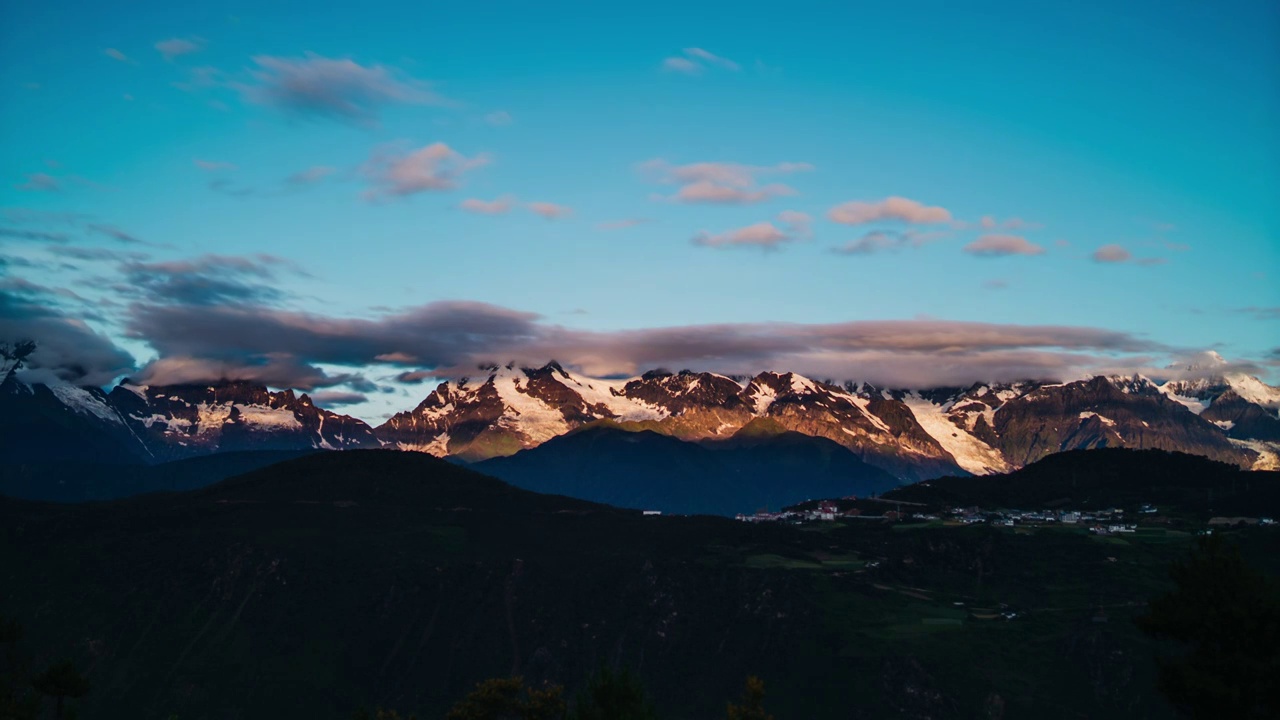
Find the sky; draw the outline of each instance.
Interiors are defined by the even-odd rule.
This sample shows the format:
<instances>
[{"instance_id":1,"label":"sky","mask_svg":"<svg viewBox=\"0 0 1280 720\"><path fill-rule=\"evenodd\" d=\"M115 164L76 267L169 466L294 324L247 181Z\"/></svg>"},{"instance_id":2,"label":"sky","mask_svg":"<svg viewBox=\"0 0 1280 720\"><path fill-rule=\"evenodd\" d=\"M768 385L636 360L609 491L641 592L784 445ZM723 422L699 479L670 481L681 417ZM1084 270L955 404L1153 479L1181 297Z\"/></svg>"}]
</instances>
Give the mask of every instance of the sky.
<instances>
[{"instance_id":1,"label":"sky","mask_svg":"<svg viewBox=\"0 0 1280 720\"><path fill-rule=\"evenodd\" d=\"M248 379L311 393L318 403L373 421L417 404L439 378L473 374L478 363L559 361L589 375L622 377L662 366L747 374L770 368L899 387L1122 372L1160 373L1212 351L1265 380L1280 381L1280 10L1269 0L1084 2L714 3L254 3L48 2L0 5L0 342L36 339L26 378L109 386L123 377L153 384Z\"/></svg>"}]
</instances>

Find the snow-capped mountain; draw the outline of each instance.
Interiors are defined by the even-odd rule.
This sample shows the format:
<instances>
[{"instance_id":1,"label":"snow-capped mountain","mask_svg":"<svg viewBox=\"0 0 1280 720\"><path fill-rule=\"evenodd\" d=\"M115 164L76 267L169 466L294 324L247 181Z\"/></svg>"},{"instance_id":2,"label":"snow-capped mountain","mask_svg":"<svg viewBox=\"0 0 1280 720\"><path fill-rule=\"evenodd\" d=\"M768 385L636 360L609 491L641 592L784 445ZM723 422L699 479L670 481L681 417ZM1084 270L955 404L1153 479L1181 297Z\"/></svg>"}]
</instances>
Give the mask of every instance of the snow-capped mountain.
<instances>
[{"instance_id":1,"label":"snow-capped mountain","mask_svg":"<svg viewBox=\"0 0 1280 720\"><path fill-rule=\"evenodd\" d=\"M273 392L262 386L244 382L225 382L212 385L187 385L152 387L125 382L115 387L107 397L108 402L157 459L172 459L217 451L283 449L342 449L380 446L371 429L361 420L318 408L305 393L299 397L291 390Z\"/></svg>"},{"instance_id":2,"label":"snow-capped mountain","mask_svg":"<svg viewBox=\"0 0 1280 720\"><path fill-rule=\"evenodd\" d=\"M109 457L154 462L219 451L254 449L336 449L387 446L474 461L513 454L589 425L605 423L715 446L789 431L833 440L866 462L907 481L952 474L1005 472L1065 450L1103 447L1178 450L1258 470L1280 466L1280 391L1244 374L1196 372L1199 379L1156 384L1142 375L1099 377L1067 383L1026 382L917 390L883 389L860 383L819 381L789 372L763 372L753 377L733 378L712 373L652 371L634 378L608 380L586 377L552 363L542 367L484 366L472 377L441 383L413 410L398 413L378 428L315 406L308 397L242 382L161 387L123 383L107 394L97 389L25 384L9 373L0 388L0 419L10 428L3 458L37 455L98 460Z\"/></svg>"},{"instance_id":3,"label":"snow-capped mountain","mask_svg":"<svg viewBox=\"0 0 1280 720\"><path fill-rule=\"evenodd\" d=\"M1208 360L1200 365L1184 368L1199 375L1191 379L1171 380L1160 386L1160 391L1202 418L1220 428L1235 446L1261 454L1260 466L1280 468L1280 388L1272 387L1245 373L1227 371L1227 362L1215 353L1207 353Z\"/></svg>"},{"instance_id":4,"label":"snow-capped mountain","mask_svg":"<svg viewBox=\"0 0 1280 720\"><path fill-rule=\"evenodd\" d=\"M594 422L607 421L653 430L686 440L715 443L742 433L789 430L833 440L872 464L908 480L953 473L984 474L1012 470L1059 451L1103 447L1178 450L1248 467L1271 467L1277 450L1262 437L1243 440L1231 436L1226 422L1193 406L1168 385L1158 386L1143 375L1100 377L1068 383L1027 382L917 391L883 390L864 384L819 382L793 373L764 372L752 378L736 379L710 373L653 371L629 380L600 380L583 377L553 364L538 369L488 366L474 378L440 384L415 410L398 414L376 430L380 438L398 447L475 460L510 454ZM1213 396L1223 414L1234 407L1238 423L1260 413L1264 424L1275 418L1265 405L1219 392ZM1254 400L1280 396L1280 391L1251 379L1231 379Z\"/></svg>"},{"instance_id":5,"label":"snow-capped mountain","mask_svg":"<svg viewBox=\"0 0 1280 720\"><path fill-rule=\"evenodd\" d=\"M955 462L901 404L875 396L866 396L790 373L763 373L743 383L712 373L654 371L624 382L584 378L553 363L538 369L488 366L480 377L440 384L414 411L398 414L376 430L380 438L398 447L475 460L510 454L596 421L610 421L653 430L689 441L727 440L757 419L766 418L777 428L833 439L870 463L904 477L915 478L960 471Z\"/></svg>"}]
</instances>

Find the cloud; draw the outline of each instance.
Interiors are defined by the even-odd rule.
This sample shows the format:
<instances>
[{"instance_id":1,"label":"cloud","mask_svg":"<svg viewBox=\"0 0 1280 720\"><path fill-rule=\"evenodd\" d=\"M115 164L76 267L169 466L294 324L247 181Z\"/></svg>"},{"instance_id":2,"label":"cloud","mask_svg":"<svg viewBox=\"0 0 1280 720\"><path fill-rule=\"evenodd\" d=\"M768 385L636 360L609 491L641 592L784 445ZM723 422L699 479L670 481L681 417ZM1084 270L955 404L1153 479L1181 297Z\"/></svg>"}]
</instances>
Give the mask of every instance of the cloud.
<instances>
[{"instance_id":1,"label":"cloud","mask_svg":"<svg viewBox=\"0 0 1280 720\"><path fill-rule=\"evenodd\" d=\"M716 55L704 49L695 47L693 48L687 48L683 51L687 56L704 62L708 64L716 66L733 71L740 71L740 65L732 60Z\"/></svg>"},{"instance_id":2,"label":"cloud","mask_svg":"<svg viewBox=\"0 0 1280 720\"><path fill-rule=\"evenodd\" d=\"M278 387L306 388L349 382L349 378L330 376L314 365L320 363L353 366L375 364L428 367L451 366L490 348L518 342L537 334L536 316L481 303L455 301L435 303L373 320L329 317L257 306L220 304L176 305L141 303L131 306L127 335L147 342L160 353L161 359L149 365L144 375L163 385L180 377L189 382L222 379L252 379Z\"/></svg>"},{"instance_id":3,"label":"cloud","mask_svg":"<svg viewBox=\"0 0 1280 720\"><path fill-rule=\"evenodd\" d=\"M602 231L613 231L625 229L652 222L652 220L645 218L627 218L623 219L601 222L595 225L595 229Z\"/></svg>"},{"instance_id":4,"label":"cloud","mask_svg":"<svg viewBox=\"0 0 1280 720\"><path fill-rule=\"evenodd\" d=\"M896 251L906 248L920 247L935 240L947 237L949 233L939 232L923 232L914 230L898 231L888 231L877 230L868 232L856 240L851 240L833 250L837 253L849 255L863 255L886 251Z\"/></svg>"},{"instance_id":5,"label":"cloud","mask_svg":"<svg viewBox=\"0 0 1280 720\"><path fill-rule=\"evenodd\" d=\"M473 198L464 199L459 205L460 209L473 213L487 215L496 215L508 213L514 205L515 197L504 195L489 201Z\"/></svg>"},{"instance_id":6,"label":"cloud","mask_svg":"<svg viewBox=\"0 0 1280 720\"><path fill-rule=\"evenodd\" d=\"M1002 279L990 279L983 282L982 286L984 289L993 290L1007 289L1010 285L1009 281Z\"/></svg>"},{"instance_id":7,"label":"cloud","mask_svg":"<svg viewBox=\"0 0 1280 720\"><path fill-rule=\"evenodd\" d=\"M258 304L274 302L282 298L284 294L275 287L274 281L282 270L301 273L290 261L270 255L234 256L207 254L191 260L127 263L121 267L127 287L119 288L126 294L140 294L149 302L201 306L231 304Z\"/></svg>"},{"instance_id":8,"label":"cloud","mask_svg":"<svg viewBox=\"0 0 1280 720\"><path fill-rule=\"evenodd\" d=\"M108 57L121 62L133 64L133 61L123 52L115 48L108 48L104 50L104 54Z\"/></svg>"},{"instance_id":9,"label":"cloud","mask_svg":"<svg viewBox=\"0 0 1280 720\"><path fill-rule=\"evenodd\" d=\"M347 391L326 390L314 393L311 397L312 401L317 405L325 408L363 403L368 401L368 396L362 393Z\"/></svg>"},{"instance_id":10,"label":"cloud","mask_svg":"<svg viewBox=\"0 0 1280 720\"><path fill-rule=\"evenodd\" d=\"M360 382L363 378L359 375L348 373L332 375L321 369L284 354L267 353L260 356L231 359L167 356L156 359L144 366L133 378L136 382L157 386L206 383L233 380L253 382L280 388L294 388L309 391L319 388Z\"/></svg>"},{"instance_id":11,"label":"cloud","mask_svg":"<svg viewBox=\"0 0 1280 720\"><path fill-rule=\"evenodd\" d=\"M4 237L14 239L44 242L63 243L68 241L69 237L64 233L16 228L0 227L0 237Z\"/></svg>"},{"instance_id":12,"label":"cloud","mask_svg":"<svg viewBox=\"0 0 1280 720\"><path fill-rule=\"evenodd\" d=\"M373 186L362 195L368 200L375 201L382 198L401 197L426 191L446 191L456 189L463 175L472 170L487 165L491 160L483 154L468 158L440 141L417 149L405 152L393 150L376 151L362 168L362 172Z\"/></svg>"},{"instance_id":13,"label":"cloud","mask_svg":"<svg viewBox=\"0 0 1280 720\"><path fill-rule=\"evenodd\" d=\"M252 72L256 85L240 86L243 95L249 102L274 107L296 116L328 118L364 124L375 124L382 107L399 104L420 105L450 105L450 101L434 92L430 84L407 76L395 69L380 65L362 65L350 59L334 59L312 54L299 58L257 56L252 59L259 69Z\"/></svg>"},{"instance_id":14,"label":"cloud","mask_svg":"<svg viewBox=\"0 0 1280 720\"><path fill-rule=\"evenodd\" d=\"M222 161L212 161L197 158L193 160L193 164L197 167L203 170L212 172L229 171L237 170L238 166L233 163Z\"/></svg>"},{"instance_id":15,"label":"cloud","mask_svg":"<svg viewBox=\"0 0 1280 720\"><path fill-rule=\"evenodd\" d=\"M881 221L899 221L914 224L936 224L952 222L952 214L944 208L935 206L927 206L917 201L897 196L893 196L877 202L849 201L831 208L828 212L828 219L838 223L852 225L857 225Z\"/></svg>"},{"instance_id":16,"label":"cloud","mask_svg":"<svg viewBox=\"0 0 1280 720\"><path fill-rule=\"evenodd\" d=\"M1234 309L1233 312L1250 315L1255 319L1260 320L1280 320L1280 306L1250 306Z\"/></svg>"},{"instance_id":17,"label":"cloud","mask_svg":"<svg viewBox=\"0 0 1280 720\"><path fill-rule=\"evenodd\" d=\"M223 178L217 178L209 181L207 185L210 190L225 195L236 198L245 198L253 196L258 193L252 188L236 184L230 180Z\"/></svg>"},{"instance_id":18,"label":"cloud","mask_svg":"<svg viewBox=\"0 0 1280 720\"><path fill-rule=\"evenodd\" d=\"M809 214L792 210L786 210L778 214L778 220L786 226L789 234L796 238L805 239L812 237L812 218Z\"/></svg>"},{"instance_id":19,"label":"cloud","mask_svg":"<svg viewBox=\"0 0 1280 720\"><path fill-rule=\"evenodd\" d=\"M135 244L143 244L142 240L112 225L94 223L87 225L87 229L91 231L111 238L122 243Z\"/></svg>"},{"instance_id":20,"label":"cloud","mask_svg":"<svg viewBox=\"0 0 1280 720\"><path fill-rule=\"evenodd\" d=\"M702 48L693 47L683 49L684 56L673 56L664 59L662 65L663 71L694 75L701 74L708 66L715 67L735 72L741 69L739 64L727 58L712 53Z\"/></svg>"},{"instance_id":21,"label":"cloud","mask_svg":"<svg viewBox=\"0 0 1280 720\"><path fill-rule=\"evenodd\" d=\"M706 247L720 248L743 247L759 247L767 250L776 249L780 244L793 241L794 237L779 229L770 222L760 222L752 225L714 235L704 231L700 233L691 240L693 244Z\"/></svg>"},{"instance_id":22,"label":"cloud","mask_svg":"<svg viewBox=\"0 0 1280 720\"><path fill-rule=\"evenodd\" d=\"M1095 262L1104 263L1120 263L1129 261L1133 258L1132 254L1122 246L1117 244L1109 244L1101 247L1094 251L1091 257Z\"/></svg>"},{"instance_id":23,"label":"cloud","mask_svg":"<svg viewBox=\"0 0 1280 720\"><path fill-rule=\"evenodd\" d=\"M203 48L204 40L196 37L189 38L172 38L158 42L154 46L157 51L161 53L165 60L170 62L177 57L198 52Z\"/></svg>"},{"instance_id":24,"label":"cloud","mask_svg":"<svg viewBox=\"0 0 1280 720\"><path fill-rule=\"evenodd\" d=\"M495 111L484 116L484 121L488 124L495 127L502 126L506 126L512 124L514 120L510 113L506 111Z\"/></svg>"},{"instance_id":25,"label":"cloud","mask_svg":"<svg viewBox=\"0 0 1280 720\"><path fill-rule=\"evenodd\" d=\"M1015 325L934 320L882 321L820 324L750 323L681 326L607 332L575 330L549 323L536 315L482 303L439 302L369 319L332 317L250 305L158 305L139 302L130 308L128 336L151 344L169 364L170 376L180 367L191 381L234 377L238 367L259 380L271 371L273 385L299 387L337 382L316 368L320 365L360 366L385 365L400 368L402 382L469 373L478 364L516 362L539 365L553 357L587 374L597 376L630 375L657 367L685 367L740 374L780 368L822 377L863 380L885 386L913 386L1021 379L1073 377L1090 369L1150 361L1150 353L1167 353L1174 349L1129 333L1087 327ZM196 370L217 374L196 379Z\"/></svg>"},{"instance_id":26,"label":"cloud","mask_svg":"<svg viewBox=\"0 0 1280 720\"><path fill-rule=\"evenodd\" d=\"M970 254L989 257L1016 255L1039 255L1045 252L1043 247L1030 242L1020 236L996 234L987 234L981 236L976 240L964 246L963 251Z\"/></svg>"},{"instance_id":27,"label":"cloud","mask_svg":"<svg viewBox=\"0 0 1280 720\"><path fill-rule=\"evenodd\" d=\"M548 202L532 202L528 204L529 210L542 217L549 220L553 220L567 217L573 214L573 210L569 207Z\"/></svg>"},{"instance_id":28,"label":"cloud","mask_svg":"<svg viewBox=\"0 0 1280 720\"><path fill-rule=\"evenodd\" d=\"M149 259L149 254L137 252L123 252L102 248L94 248L75 246L57 246L49 248L48 252L61 257L84 261L119 262L137 262Z\"/></svg>"},{"instance_id":29,"label":"cloud","mask_svg":"<svg viewBox=\"0 0 1280 720\"><path fill-rule=\"evenodd\" d=\"M814 167L809 163L785 162L770 166L754 166L722 162L701 162L677 166L660 158L640 163L639 168L642 174L659 183L680 185L679 191L664 199L685 203L740 204L756 204L776 197L796 195L796 191L787 185L776 183L758 186L758 178L763 175L784 174L812 171Z\"/></svg>"},{"instance_id":30,"label":"cloud","mask_svg":"<svg viewBox=\"0 0 1280 720\"><path fill-rule=\"evenodd\" d=\"M27 182L15 186L17 190L40 192L59 192L62 188L61 183L57 178L45 173L35 173L27 176Z\"/></svg>"},{"instance_id":31,"label":"cloud","mask_svg":"<svg viewBox=\"0 0 1280 720\"><path fill-rule=\"evenodd\" d=\"M1144 267L1164 265L1169 261L1165 258L1152 257L1135 258L1130 251L1118 244L1110 244L1099 247L1090 256L1095 262L1113 264L1130 262Z\"/></svg>"},{"instance_id":32,"label":"cloud","mask_svg":"<svg viewBox=\"0 0 1280 720\"><path fill-rule=\"evenodd\" d=\"M700 74L702 71L702 66L686 58L678 57L669 57L663 60L662 69L668 72L674 72L692 75Z\"/></svg>"},{"instance_id":33,"label":"cloud","mask_svg":"<svg viewBox=\"0 0 1280 720\"><path fill-rule=\"evenodd\" d=\"M84 313L67 313L57 307L54 299L45 289L28 285L19 290L0 288L0 343L12 343L23 340L35 340L37 348L27 361L29 380L56 380L81 385L104 385L135 368L134 358L104 335L94 330L82 319Z\"/></svg>"},{"instance_id":34,"label":"cloud","mask_svg":"<svg viewBox=\"0 0 1280 720\"><path fill-rule=\"evenodd\" d=\"M303 170L292 174L284 181L288 185L297 187L314 184L335 173L337 169L327 166L313 166Z\"/></svg>"},{"instance_id":35,"label":"cloud","mask_svg":"<svg viewBox=\"0 0 1280 720\"><path fill-rule=\"evenodd\" d=\"M985 230L1021 231L1039 229L1043 228L1042 224L1029 222L1017 217L1013 217L1003 220L999 220L993 216L988 215L983 217L976 223L955 222L956 229L966 229L979 228Z\"/></svg>"}]
</instances>

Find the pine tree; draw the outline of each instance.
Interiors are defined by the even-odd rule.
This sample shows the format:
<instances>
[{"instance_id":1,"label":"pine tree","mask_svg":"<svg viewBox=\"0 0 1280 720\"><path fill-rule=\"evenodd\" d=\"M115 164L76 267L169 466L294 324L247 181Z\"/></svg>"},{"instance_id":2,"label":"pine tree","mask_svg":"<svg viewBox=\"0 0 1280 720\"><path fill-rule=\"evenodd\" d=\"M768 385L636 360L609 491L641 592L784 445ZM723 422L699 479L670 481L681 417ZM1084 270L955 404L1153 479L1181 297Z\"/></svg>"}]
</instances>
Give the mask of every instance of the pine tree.
<instances>
[{"instance_id":1,"label":"pine tree","mask_svg":"<svg viewBox=\"0 0 1280 720\"><path fill-rule=\"evenodd\" d=\"M742 698L739 700L739 704L729 703L727 707L727 714L728 720L774 720L773 716L767 713L763 706L764 692L764 683L759 677L749 676L746 681Z\"/></svg>"},{"instance_id":2,"label":"pine tree","mask_svg":"<svg viewBox=\"0 0 1280 720\"><path fill-rule=\"evenodd\" d=\"M573 711L568 715L573 720L657 720L656 711L647 697L639 678L625 669L616 674L607 667L603 667L590 678L586 687L576 695Z\"/></svg>"},{"instance_id":3,"label":"pine tree","mask_svg":"<svg viewBox=\"0 0 1280 720\"><path fill-rule=\"evenodd\" d=\"M77 672L73 664L69 662L61 662L53 665L32 680L32 686L41 694L55 699L56 703L55 717L61 720L64 716L64 701L68 698L77 699L87 695L90 690L89 680Z\"/></svg>"}]
</instances>

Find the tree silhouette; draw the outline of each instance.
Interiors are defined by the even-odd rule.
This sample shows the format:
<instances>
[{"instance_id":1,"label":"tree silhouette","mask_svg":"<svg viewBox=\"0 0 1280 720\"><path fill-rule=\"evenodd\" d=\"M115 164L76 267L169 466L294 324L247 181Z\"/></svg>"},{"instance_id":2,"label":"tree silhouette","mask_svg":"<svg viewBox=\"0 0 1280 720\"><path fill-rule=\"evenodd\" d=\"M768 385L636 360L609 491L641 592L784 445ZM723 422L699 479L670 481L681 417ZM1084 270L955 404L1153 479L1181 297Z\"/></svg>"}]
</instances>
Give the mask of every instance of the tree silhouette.
<instances>
[{"instance_id":1,"label":"tree silhouette","mask_svg":"<svg viewBox=\"0 0 1280 720\"><path fill-rule=\"evenodd\" d=\"M473 691L455 705L446 716L446 720L562 720L565 716L566 707L561 686L553 685L542 688L527 688L521 677L491 679L480 682Z\"/></svg>"},{"instance_id":2,"label":"tree silhouette","mask_svg":"<svg viewBox=\"0 0 1280 720\"><path fill-rule=\"evenodd\" d=\"M22 627L14 620L0 616L0 720L36 720L39 714L39 697L30 691L23 672L25 663L20 656L17 646L22 636Z\"/></svg>"},{"instance_id":3,"label":"tree silhouette","mask_svg":"<svg viewBox=\"0 0 1280 720\"><path fill-rule=\"evenodd\" d=\"M1173 565L1170 572L1176 589L1150 602L1148 613L1136 620L1139 627L1152 637L1172 639L1183 646L1182 653L1160 659L1159 686L1170 702L1184 714L1194 718L1272 718L1280 716L1280 584L1246 564L1235 546L1230 546L1219 536L1203 537L1188 558Z\"/></svg>"},{"instance_id":4,"label":"tree silhouette","mask_svg":"<svg viewBox=\"0 0 1280 720\"><path fill-rule=\"evenodd\" d=\"M573 709L569 716L570 720L657 720L656 711L647 697L639 678L624 669L616 674L607 667L603 667L589 679L586 687L576 695Z\"/></svg>"},{"instance_id":5,"label":"tree silhouette","mask_svg":"<svg viewBox=\"0 0 1280 720\"><path fill-rule=\"evenodd\" d=\"M750 676L746 679L743 695L738 704L728 703L727 708L727 714L728 720L774 720L773 716L767 713L763 706L764 690L764 684L760 677Z\"/></svg>"},{"instance_id":6,"label":"tree silhouette","mask_svg":"<svg viewBox=\"0 0 1280 720\"><path fill-rule=\"evenodd\" d=\"M77 672L73 664L69 662L61 662L53 665L32 680L33 687L41 694L56 699L56 712L55 717L61 720L64 715L64 702L66 698L78 699L88 694L90 687L88 680Z\"/></svg>"}]
</instances>

